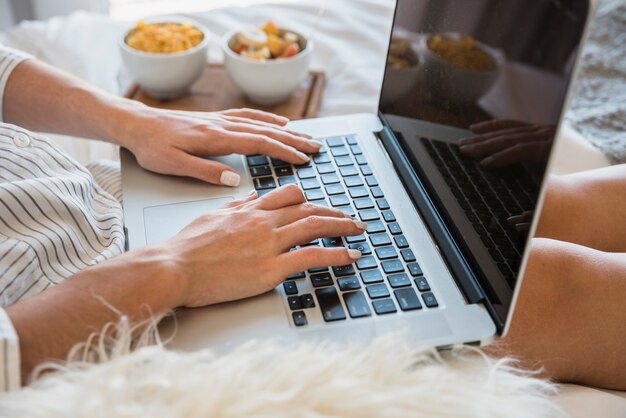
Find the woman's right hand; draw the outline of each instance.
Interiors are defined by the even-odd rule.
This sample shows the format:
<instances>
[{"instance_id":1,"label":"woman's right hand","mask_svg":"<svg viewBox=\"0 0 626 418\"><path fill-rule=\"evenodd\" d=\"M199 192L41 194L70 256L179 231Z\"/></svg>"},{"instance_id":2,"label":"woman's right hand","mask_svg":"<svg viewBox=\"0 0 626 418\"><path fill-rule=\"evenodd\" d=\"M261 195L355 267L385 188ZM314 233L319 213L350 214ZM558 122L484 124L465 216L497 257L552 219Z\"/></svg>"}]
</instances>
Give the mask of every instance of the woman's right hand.
<instances>
[{"instance_id":1,"label":"woman's right hand","mask_svg":"<svg viewBox=\"0 0 626 418\"><path fill-rule=\"evenodd\" d=\"M162 245L163 253L167 254L167 268L174 273L183 287L181 306L196 307L254 296L269 291L278 285L289 275L315 267L344 265L352 263L361 256L360 252L342 247L332 248L309 246L290 251L294 247L320 237L332 237L362 234L367 227L363 222L353 220L337 209L307 203L301 190L296 185L287 185L258 199L255 191L246 198L231 202L224 208L207 214L195 220L177 235Z\"/></svg>"}]
</instances>

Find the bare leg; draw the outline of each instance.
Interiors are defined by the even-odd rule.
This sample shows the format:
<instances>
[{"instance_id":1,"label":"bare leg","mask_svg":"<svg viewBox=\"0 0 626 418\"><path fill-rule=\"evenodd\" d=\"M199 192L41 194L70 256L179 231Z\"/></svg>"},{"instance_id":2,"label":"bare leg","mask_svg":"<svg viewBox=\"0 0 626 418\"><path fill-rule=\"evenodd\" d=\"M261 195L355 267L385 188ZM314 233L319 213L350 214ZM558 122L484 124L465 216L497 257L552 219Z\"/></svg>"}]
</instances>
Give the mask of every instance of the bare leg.
<instances>
[{"instance_id":1,"label":"bare leg","mask_svg":"<svg viewBox=\"0 0 626 418\"><path fill-rule=\"evenodd\" d=\"M536 236L555 239L575 243L603 251L614 252L626 252L626 164L624 164L568 175L551 177Z\"/></svg>"},{"instance_id":2,"label":"bare leg","mask_svg":"<svg viewBox=\"0 0 626 418\"><path fill-rule=\"evenodd\" d=\"M523 367L531 369L543 368L543 376L563 382L574 382L614 389L626 390L626 309L624 303L626 299L626 253L608 253L569 243L536 237L533 241L531 254L509 333L503 338L485 349L493 355L512 355L521 359Z\"/></svg>"}]
</instances>

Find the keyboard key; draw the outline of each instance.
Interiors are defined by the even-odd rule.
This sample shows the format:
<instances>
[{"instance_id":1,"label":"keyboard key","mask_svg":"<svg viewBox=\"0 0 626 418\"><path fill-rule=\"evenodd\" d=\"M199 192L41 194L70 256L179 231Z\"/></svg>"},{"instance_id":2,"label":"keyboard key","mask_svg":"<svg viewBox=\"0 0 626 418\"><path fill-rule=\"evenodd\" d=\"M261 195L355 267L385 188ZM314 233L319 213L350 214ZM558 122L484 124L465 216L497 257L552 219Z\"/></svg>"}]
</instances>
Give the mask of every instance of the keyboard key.
<instances>
[{"instance_id":1,"label":"keyboard key","mask_svg":"<svg viewBox=\"0 0 626 418\"><path fill-rule=\"evenodd\" d=\"M376 248L375 252L376 252L377 257L381 260L393 259L398 257L398 255L395 248L391 246L386 246L388 247L384 247Z\"/></svg>"},{"instance_id":2,"label":"keyboard key","mask_svg":"<svg viewBox=\"0 0 626 418\"><path fill-rule=\"evenodd\" d=\"M354 210L351 206L342 206L337 208L340 210L351 217L355 217L356 216L356 212Z\"/></svg>"},{"instance_id":3,"label":"keyboard key","mask_svg":"<svg viewBox=\"0 0 626 418\"><path fill-rule=\"evenodd\" d=\"M411 284L411 282L408 276L404 273L399 273L401 274L394 274L387 277L387 279L392 288L403 287L412 285Z\"/></svg>"},{"instance_id":4,"label":"keyboard key","mask_svg":"<svg viewBox=\"0 0 626 418\"><path fill-rule=\"evenodd\" d=\"M317 164L328 163L332 161L331 157L326 153L322 153L324 154L318 154L314 156L313 157L313 161Z\"/></svg>"},{"instance_id":5,"label":"keyboard key","mask_svg":"<svg viewBox=\"0 0 626 418\"><path fill-rule=\"evenodd\" d=\"M348 189L350 195L353 199L357 198L368 197L369 193L365 187L354 187Z\"/></svg>"},{"instance_id":6,"label":"keyboard key","mask_svg":"<svg viewBox=\"0 0 626 418\"><path fill-rule=\"evenodd\" d=\"M289 306L291 310L297 310L302 309L300 297L298 296L289 296L287 300Z\"/></svg>"},{"instance_id":7,"label":"keyboard key","mask_svg":"<svg viewBox=\"0 0 626 418\"><path fill-rule=\"evenodd\" d=\"M373 173L369 165L362 165L360 168L361 171L364 176L370 175L374 174Z\"/></svg>"},{"instance_id":8,"label":"keyboard key","mask_svg":"<svg viewBox=\"0 0 626 418\"><path fill-rule=\"evenodd\" d=\"M276 184L273 177L257 177L259 178L254 178L254 185L256 190L264 190L276 188Z\"/></svg>"},{"instance_id":9,"label":"keyboard key","mask_svg":"<svg viewBox=\"0 0 626 418\"><path fill-rule=\"evenodd\" d=\"M282 167L277 167L274 169L276 174L276 176L281 177L285 176L289 176L293 175L293 169L289 166L280 166Z\"/></svg>"},{"instance_id":10,"label":"keyboard key","mask_svg":"<svg viewBox=\"0 0 626 418\"><path fill-rule=\"evenodd\" d=\"M368 175L370 176L365 176L365 180L368 186L373 187L378 186L378 183L376 179L373 175Z\"/></svg>"},{"instance_id":11,"label":"keyboard key","mask_svg":"<svg viewBox=\"0 0 626 418\"><path fill-rule=\"evenodd\" d=\"M358 165L366 165L367 163L367 161L363 155L356 155L355 157L355 161L356 161Z\"/></svg>"},{"instance_id":12,"label":"keyboard key","mask_svg":"<svg viewBox=\"0 0 626 418\"><path fill-rule=\"evenodd\" d=\"M390 208L390 207L387 200L383 198L379 199L377 199L376 202L377 205L380 210L386 210Z\"/></svg>"},{"instance_id":13,"label":"keyboard key","mask_svg":"<svg viewBox=\"0 0 626 418\"><path fill-rule=\"evenodd\" d=\"M352 154L357 155L363 154L362 153L362 151L360 147L361 146L355 145L350 146L350 147Z\"/></svg>"},{"instance_id":14,"label":"keyboard key","mask_svg":"<svg viewBox=\"0 0 626 418\"><path fill-rule=\"evenodd\" d=\"M379 283L381 284L376 284L367 286L366 289L368 294L370 298L374 299L377 298L389 297L390 295L389 291L387 287L384 283Z\"/></svg>"},{"instance_id":15,"label":"keyboard key","mask_svg":"<svg viewBox=\"0 0 626 418\"><path fill-rule=\"evenodd\" d=\"M258 155L254 156L251 156L247 157L247 162L249 167L260 166L261 166L269 164L269 159L265 156Z\"/></svg>"},{"instance_id":16,"label":"keyboard key","mask_svg":"<svg viewBox=\"0 0 626 418\"><path fill-rule=\"evenodd\" d=\"M325 199L325 196L323 192L319 189L314 189L312 190L306 191L304 192L305 196L308 201L313 201L318 200Z\"/></svg>"},{"instance_id":17,"label":"keyboard key","mask_svg":"<svg viewBox=\"0 0 626 418\"><path fill-rule=\"evenodd\" d=\"M362 186L364 185L363 181L360 176L356 175L358 176L352 176L344 178L344 182L346 186L347 187L355 187Z\"/></svg>"},{"instance_id":18,"label":"keyboard key","mask_svg":"<svg viewBox=\"0 0 626 418\"><path fill-rule=\"evenodd\" d=\"M389 223L388 226L389 232L393 235L395 235L402 234L402 230L398 223L396 222L391 222L393 223Z\"/></svg>"},{"instance_id":19,"label":"keyboard key","mask_svg":"<svg viewBox=\"0 0 626 418\"><path fill-rule=\"evenodd\" d=\"M307 325L307 321L305 313L302 311L295 311L297 312L292 312L292 316L294 323L295 326L302 326Z\"/></svg>"},{"instance_id":20,"label":"keyboard key","mask_svg":"<svg viewBox=\"0 0 626 418\"><path fill-rule=\"evenodd\" d=\"M372 302L375 312L379 315L380 315L392 313L398 312L397 311L393 302L391 299L383 299L379 300L376 300Z\"/></svg>"},{"instance_id":21,"label":"keyboard key","mask_svg":"<svg viewBox=\"0 0 626 418\"><path fill-rule=\"evenodd\" d=\"M357 210L369 209L374 207L374 205L372 199L368 198L360 198L358 199L354 199L354 204ZM355 177L351 177L349 178L353 178Z\"/></svg>"},{"instance_id":22,"label":"keyboard key","mask_svg":"<svg viewBox=\"0 0 626 418\"><path fill-rule=\"evenodd\" d=\"M349 155L349 152L345 146L337 146L339 147L334 147L330 150L333 157L340 157Z\"/></svg>"},{"instance_id":23,"label":"keyboard key","mask_svg":"<svg viewBox=\"0 0 626 418\"><path fill-rule=\"evenodd\" d=\"M409 271L413 277L424 275L423 274L422 270L418 263L410 263L406 265L408 266Z\"/></svg>"},{"instance_id":24,"label":"keyboard key","mask_svg":"<svg viewBox=\"0 0 626 418\"><path fill-rule=\"evenodd\" d=\"M400 252L404 261L408 263L416 261L416 259L414 254L411 249L403 249L405 250L401 250Z\"/></svg>"},{"instance_id":25,"label":"keyboard key","mask_svg":"<svg viewBox=\"0 0 626 418\"><path fill-rule=\"evenodd\" d=\"M376 209L368 209L366 210L359 211L359 217L363 222L374 221L380 219L380 217Z\"/></svg>"},{"instance_id":26,"label":"keyboard key","mask_svg":"<svg viewBox=\"0 0 626 418\"><path fill-rule=\"evenodd\" d=\"M332 184L325 187L326 192L329 196L343 194L346 192L341 184Z\"/></svg>"},{"instance_id":27,"label":"keyboard key","mask_svg":"<svg viewBox=\"0 0 626 418\"><path fill-rule=\"evenodd\" d=\"M262 197L267 194L271 192L274 189L267 189L263 190L258 190L257 193L258 197Z\"/></svg>"},{"instance_id":28,"label":"keyboard key","mask_svg":"<svg viewBox=\"0 0 626 418\"><path fill-rule=\"evenodd\" d=\"M322 241L324 247L341 247L343 246L343 242L341 237L332 237L328 238L323 238Z\"/></svg>"},{"instance_id":29,"label":"keyboard key","mask_svg":"<svg viewBox=\"0 0 626 418\"><path fill-rule=\"evenodd\" d=\"M329 207L329 205L327 201L325 200L317 200L314 202L316 206L317 205L322 206Z\"/></svg>"},{"instance_id":30,"label":"keyboard key","mask_svg":"<svg viewBox=\"0 0 626 418\"><path fill-rule=\"evenodd\" d=\"M349 166L353 165L353 160L348 156L343 156L341 157L337 157L335 158L335 162L338 167Z\"/></svg>"},{"instance_id":31,"label":"keyboard key","mask_svg":"<svg viewBox=\"0 0 626 418\"><path fill-rule=\"evenodd\" d=\"M426 306L430 308L438 307L438 303L433 293L432 292L422 293L422 297Z\"/></svg>"},{"instance_id":32,"label":"keyboard key","mask_svg":"<svg viewBox=\"0 0 626 418\"><path fill-rule=\"evenodd\" d=\"M312 295L308 293L300 296L300 299L302 308L306 309L315 307L315 303Z\"/></svg>"},{"instance_id":33,"label":"keyboard key","mask_svg":"<svg viewBox=\"0 0 626 418\"><path fill-rule=\"evenodd\" d=\"M327 272L329 271L328 267L315 267L317 268L312 268L308 270L308 272L313 274L314 273Z\"/></svg>"},{"instance_id":34,"label":"keyboard key","mask_svg":"<svg viewBox=\"0 0 626 418\"><path fill-rule=\"evenodd\" d=\"M394 291L395 296L399 304L400 308L404 311L414 310L422 308L421 304L417 295L412 288L402 288Z\"/></svg>"},{"instance_id":35,"label":"keyboard key","mask_svg":"<svg viewBox=\"0 0 626 418\"><path fill-rule=\"evenodd\" d=\"M358 144L357 137L353 135L349 135L345 137L346 140L349 145L356 145Z\"/></svg>"},{"instance_id":36,"label":"keyboard key","mask_svg":"<svg viewBox=\"0 0 626 418\"><path fill-rule=\"evenodd\" d=\"M333 286L333 280L330 274L326 272L324 273L311 274L310 278L313 287Z\"/></svg>"},{"instance_id":37,"label":"keyboard key","mask_svg":"<svg viewBox=\"0 0 626 418\"><path fill-rule=\"evenodd\" d=\"M298 293L298 289L297 286L295 282L291 280L290 280L283 283L284 290L287 295L294 295Z\"/></svg>"},{"instance_id":38,"label":"keyboard key","mask_svg":"<svg viewBox=\"0 0 626 418\"><path fill-rule=\"evenodd\" d=\"M360 283L356 276L353 276L349 277L344 277L337 279L337 282L340 289L342 291L356 290L361 288Z\"/></svg>"},{"instance_id":39,"label":"keyboard key","mask_svg":"<svg viewBox=\"0 0 626 418\"><path fill-rule=\"evenodd\" d=\"M290 166L290 163L287 162L279 159L273 158L271 158L271 162L274 167L289 166Z\"/></svg>"},{"instance_id":40,"label":"keyboard key","mask_svg":"<svg viewBox=\"0 0 626 418\"><path fill-rule=\"evenodd\" d=\"M379 270L370 270L368 271L364 271L360 273L361 277L362 280L364 284L379 283L383 281L383 277Z\"/></svg>"},{"instance_id":41,"label":"keyboard key","mask_svg":"<svg viewBox=\"0 0 626 418\"><path fill-rule=\"evenodd\" d=\"M391 240L388 234L386 233L382 233L380 234L376 234L370 235L370 241L374 247L389 245L391 244Z\"/></svg>"},{"instance_id":42,"label":"keyboard key","mask_svg":"<svg viewBox=\"0 0 626 418\"><path fill-rule=\"evenodd\" d=\"M362 243L349 244L348 247L350 249L355 249L360 251L362 255L370 255L372 252L370 246L366 243Z\"/></svg>"},{"instance_id":43,"label":"keyboard key","mask_svg":"<svg viewBox=\"0 0 626 418\"><path fill-rule=\"evenodd\" d=\"M335 172L335 167L331 164L321 164L316 166L317 171L320 175L325 174L331 173Z\"/></svg>"},{"instance_id":44,"label":"keyboard key","mask_svg":"<svg viewBox=\"0 0 626 418\"><path fill-rule=\"evenodd\" d=\"M302 168L297 170L297 174L300 179L316 178L316 173L314 169L312 168Z\"/></svg>"},{"instance_id":45,"label":"keyboard key","mask_svg":"<svg viewBox=\"0 0 626 418\"><path fill-rule=\"evenodd\" d=\"M336 277L340 277L353 275L356 273L354 267L350 264L351 265L337 266L336 266L332 268L334 273Z\"/></svg>"},{"instance_id":46,"label":"keyboard key","mask_svg":"<svg viewBox=\"0 0 626 418\"><path fill-rule=\"evenodd\" d=\"M305 244L300 245L302 246L310 246L317 245L319 244L319 240L318 239L314 239L316 240L313 240Z\"/></svg>"},{"instance_id":47,"label":"keyboard key","mask_svg":"<svg viewBox=\"0 0 626 418\"><path fill-rule=\"evenodd\" d=\"M299 273L295 273L287 277L285 280L295 280L305 278L305 276L306 276L304 272L297 272Z\"/></svg>"},{"instance_id":48,"label":"keyboard key","mask_svg":"<svg viewBox=\"0 0 626 418\"><path fill-rule=\"evenodd\" d=\"M371 311L369 307L366 299L362 291L356 291L354 292L348 292L343 294L343 298L349 313L352 318L357 318L362 317L371 316Z\"/></svg>"},{"instance_id":49,"label":"keyboard key","mask_svg":"<svg viewBox=\"0 0 626 418\"><path fill-rule=\"evenodd\" d=\"M384 195L381 188L379 187L372 187L371 190L372 196L375 198L384 198Z\"/></svg>"},{"instance_id":50,"label":"keyboard key","mask_svg":"<svg viewBox=\"0 0 626 418\"><path fill-rule=\"evenodd\" d=\"M323 318L327 322L346 319L346 316L342 306L337 291L333 286L321 289L316 289L315 293L322 312Z\"/></svg>"},{"instance_id":51,"label":"keyboard key","mask_svg":"<svg viewBox=\"0 0 626 418\"><path fill-rule=\"evenodd\" d=\"M250 168L250 173L252 177L271 176L272 172L270 166L264 165L266 166L254 166Z\"/></svg>"},{"instance_id":52,"label":"keyboard key","mask_svg":"<svg viewBox=\"0 0 626 418\"><path fill-rule=\"evenodd\" d=\"M404 267L401 261L396 259L397 260L390 260L381 262L381 264L385 273L388 274L396 273L404 271Z\"/></svg>"},{"instance_id":53,"label":"keyboard key","mask_svg":"<svg viewBox=\"0 0 626 418\"><path fill-rule=\"evenodd\" d=\"M429 291L430 289L430 287L427 281L424 277L420 277L415 279L414 280L414 281L419 291L420 290L422 292Z\"/></svg>"},{"instance_id":54,"label":"keyboard key","mask_svg":"<svg viewBox=\"0 0 626 418\"><path fill-rule=\"evenodd\" d=\"M321 179L323 184L326 185L338 183L340 182L340 178L335 172L321 175Z\"/></svg>"},{"instance_id":55,"label":"keyboard key","mask_svg":"<svg viewBox=\"0 0 626 418\"><path fill-rule=\"evenodd\" d=\"M394 213L390 210L385 210L381 212L383 217L386 222L395 222L396 220Z\"/></svg>"},{"instance_id":56,"label":"keyboard key","mask_svg":"<svg viewBox=\"0 0 626 418\"><path fill-rule=\"evenodd\" d=\"M406 248L409 246L408 242L404 236L402 236L404 235L394 236L394 240L398 248Z\"/></svg>"},{"instance_id":57,"label":"keyboard key","mask_svg":"<svg viewBox=\"0 0 626 418\"><path fill-rule=\"evenodd\" d=\"M342 137L333 137L326 139L326 142L329 147L336 147L344 145L344 138Z\"/></svg>"},{"instance_id":58,"label":"keyboard key","mask_svg":"<svg viewBox=\"0 0 626 418\"><path fill-rule=\"evenodd\" d=\"M377 263L375 258L371 256L366 256L368 257L363 257L358 260L357 259L356 266L357 266L359 270L371 269L377 267Z\"/></svg>"},{"instance_id":59,"label":"keyboard key","mask_svg":"<svg viewBox=\"0 0 626 418\"><path fill-rule=\"evenodd\" d=\"M358 175L358 171L355 166L351 165L352 166L344 166L339 168L340 174L344 177L354 176Z\"/></svg>"},{"instance_id":60,"label":"keyboard key","mask_svg":"<svg viewBox=\"0 0 626 418\"><path fill-rule=\"evenodd\" d=\"M306 179L301 181L301 188L304 190L317 189L321 187L321 186L317 179L313 178L309 178L311 179Z\"/></svg>"},{"instance_id":61,"label":"keyboard key","mask_svg":"<svg viewBox=\"0 0 626 418\"><path fill-rule=\"evenodd\" d=\"M367 231L369 234L373 234L383 232L385 231L385 226L383 222L379 221L373 221L367 223Z\"/></svg>"},{"instance_id":62,"label":"keyboard key","mask_svg":"<svg viewBox=\"0 0 626 418\"><path fill-rule=\"evenodd\" d=\"M362 242L366 240L365 235L361 234L362 235L350 236L345 237L347 243L351 244L354 243Z\"/></svg>"},{"instance_id":63,"label":"keyboard key","mask_svg":"<svg viewBox=\"0 0 626 418\"><path fill-rule=\"evenodd\" d=\"M337 195L333 196L330 196L330 202L333 207L349 205L350 203L350 199L345 195Z\"/></svg>"},{"instance_id":64,"label":"keyboard key","mask_svg":"<svg viewBox=\"0 0 626 418\"><path fill-rule=\"evenodd\" d=\"M298 182L295 176L285 176L283 177L279 177L278 180L279 185L282 186L289 184L297 184Z\"/></svg>"}]
</instances>

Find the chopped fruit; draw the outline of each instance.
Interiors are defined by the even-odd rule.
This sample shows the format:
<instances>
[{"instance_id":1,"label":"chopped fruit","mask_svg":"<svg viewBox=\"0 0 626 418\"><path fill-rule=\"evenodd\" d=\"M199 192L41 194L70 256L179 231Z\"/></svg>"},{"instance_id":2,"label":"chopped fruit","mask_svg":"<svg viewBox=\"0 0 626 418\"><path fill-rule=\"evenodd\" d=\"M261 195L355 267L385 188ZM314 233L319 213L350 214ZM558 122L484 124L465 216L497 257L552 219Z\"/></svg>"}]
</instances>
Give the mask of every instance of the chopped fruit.
<instances>
[{"instance_id":1,"label":"chopped fruit","mask_svg":"<svg viewBox=\"0 0 626 418\"><path fill-rule=\"evenodd\" d=\"M238 41L249 47L256 48L260 48L264 47L267 43L267 37L266 33L259 29L255 28L251 28L238 33Z\"/></svg>"},{"instance_id":2,"label":"chopped fruit","mask_svg":"<svg viewBox=\"0 0 626 418\"><path fill-rule=\"evenodd\" d=\"M257 50L251 49L249 49L242 51L241 55L248 58L259 60L267 59L271 57L270 53L269 48L265 47L261 47L263 48Z\"/></svg>"},{"instance_id":3,"label":"chopped fruit","mask_svg":"<svg viewBox=\"0 0 626 418\"><path fill-rule=\"evenodd\" d=\"M292 57L301 52L301 45L306 45L306 40L296 33L284 30L277 25L272 21L267 21L259 28L250 28L236 34L235 39L231 47L234 52L242 56L250 59L261 60Z\"/></svg>"},{"instance_id":4,"label":"chopped fruit","mask_svg":"<svg viewBox=\"0 0 626 418\"><path fill-rule=\"evenodd\" d=\"M274 22L270 20L265 23L262 27L262 29L266 34L271 35L279 36L281 34L281 30Z\"/></svg>"},{"instance_id":5,"label":"chopped fruit","mask_svg":"<svg viewBox=\"0 0 626 418\"><path fill-rule=\"evenodd\" d=\"M285 48L285 41L276 35L270 34L268 36L268 41L267 45L271 53L272 57L276 58L277 57L281 56Z\"/></svg>"},{"instance_id":6,"label":"chopped fruit","mask_svg":"<svg viewBox=\"0 0 626 418\"><path fill-rule=\"evenodd\" d=\"M281 54L281 58L287 58L296 55L300 50L299 46L297 43L293 43L286 47L282 55Z\"/></svg>"},{"instance_id":7,"label":"chopped fruit","mask_svg":"<svg viewBox=\"0 0 626 418\"><path fill-rule=\"evenodd\" d=\"M239 54L245 49L245 45L239 42L233 47L233 51Z\"/></svg>"},{"instance_id":8,"label":"chopped fruit","mask_svg":"<svg viewBox=\"0 0 626 418\"><path fill-rule=\"evenodd\" d=\"M284 36L284 40L287 45L295 43L299 42L298 41L298 35L295 34L291 32L287 32Z\"/></svg>"}]
</instances>

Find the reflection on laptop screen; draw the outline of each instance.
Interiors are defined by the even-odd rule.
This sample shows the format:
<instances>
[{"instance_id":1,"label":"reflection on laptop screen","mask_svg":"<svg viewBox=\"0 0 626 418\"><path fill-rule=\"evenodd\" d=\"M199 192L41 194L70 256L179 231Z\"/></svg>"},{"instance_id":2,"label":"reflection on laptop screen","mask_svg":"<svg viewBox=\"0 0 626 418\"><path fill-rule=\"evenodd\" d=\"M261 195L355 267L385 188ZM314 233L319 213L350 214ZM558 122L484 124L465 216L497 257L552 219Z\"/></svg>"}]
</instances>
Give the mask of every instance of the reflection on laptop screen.
<instances>
[{"instance_id":1,"label":"reflection on laptop screen","mask_svg":"<svg viewBox=\"0 0 626 418\"><path fill-rule=\"evenodd\" d=\"M380 109L399 139L418 173L422 176L437 207L470 262L482 276L486 289L497 302L506 305L515 282L528 232L565 96L587 14L587 2L574 0L399 0L394 25L381 97ZM445 126L426 125L418 121L425 121Z\"/></svg>"}]
</instances>

